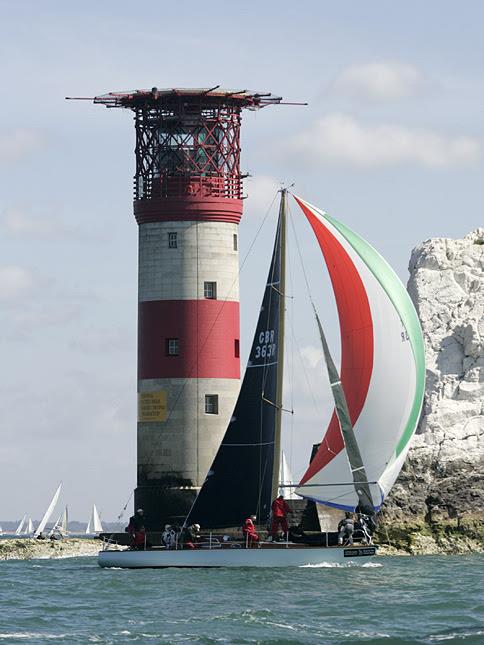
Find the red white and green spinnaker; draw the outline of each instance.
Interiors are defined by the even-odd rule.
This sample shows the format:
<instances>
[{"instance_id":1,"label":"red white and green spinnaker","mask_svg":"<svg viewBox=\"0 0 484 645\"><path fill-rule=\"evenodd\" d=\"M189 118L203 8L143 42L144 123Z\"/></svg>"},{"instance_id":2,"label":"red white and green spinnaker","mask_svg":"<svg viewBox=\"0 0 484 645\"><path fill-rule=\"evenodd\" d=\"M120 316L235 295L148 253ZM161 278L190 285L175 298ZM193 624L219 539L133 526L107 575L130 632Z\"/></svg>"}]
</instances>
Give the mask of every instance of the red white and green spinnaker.
<instances>
[{"instance_id":1,"label":"red white and green spinnaker","mask_svg":"<svg viewBox=\"0 0 484 645\"><path fill-rule=\"evenodd\" d=\"M341 331L341 363L339 387L344 391L349 419L360 454L375 510L379 508L394 483L403 464L419 419L423 400L425 381L424 345L420 325L412 302L405 288L395 273L379 253L357 234L339 221L301 199L296 197L315 234L327 265L336 299ZM350 464L343 436L341 420L335 410L317 453L295 492L300 495L340 509L354 510L360 502L354 483L354 469Z\"/></svg>"}]
</instances>

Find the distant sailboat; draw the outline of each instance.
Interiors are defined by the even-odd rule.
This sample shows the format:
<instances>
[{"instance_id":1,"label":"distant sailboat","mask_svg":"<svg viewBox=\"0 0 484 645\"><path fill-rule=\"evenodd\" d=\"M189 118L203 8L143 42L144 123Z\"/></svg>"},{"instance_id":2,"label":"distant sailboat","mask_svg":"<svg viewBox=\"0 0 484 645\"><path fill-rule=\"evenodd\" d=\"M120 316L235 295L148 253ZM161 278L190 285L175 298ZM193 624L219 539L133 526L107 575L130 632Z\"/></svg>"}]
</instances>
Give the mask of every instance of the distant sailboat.
<instances>
[{"instance_id":1,"label":"distant sailboat","mask_svg":"<svg viewBox=\"0 0 484 645\"><path fill-rule=\"evenodd\" d=\"M64 509L64 510L61 521L60 528L63 534L66 535L68 532L68 509L67 504Z\"/></svg>"},{"instance_id":2,"label":"distant sailboat","mask_svg":"<svg viewBox=\"0 0 484 645\"><path fill-rule=\"evenodd\" d=\"M27 518L27 517L25 514L17 527L16 531L15 529L15 534L18 535L22 534L22 531Z\"/></svg>"},{"instance_id":3,"label":"distant sailboat","mask_svg":"<svg viewBox=\"0 0 484 645\"><path fill-rule=\"evenodd\" d=\"M33 523L32 518L29 518L28 520L26 532L26 535L33 535L34 531L34 527Z\"/></svg>"},{"instance_id":4,"label":"distant sailboat","mask_svg":"<svg viewBox=\"0 0 484 645\"><path fill-rule=\"evenodd\" d=\"M59 485L42 519L34 533L34 537L38 537L44 530L48 522L57 503L61 490L62 484Z\"/></svg>"},{"instance_id":5,"label":"distant sailboat","mask_svg":"<svg viewBox=\"0 0 484 645\"><path fill-rule=\"evenodd\" d=\"M293 482L292 474L289 468L284 451L281 451L280 473L279 482L280 483L279 494L283 495L285 499L300 499L295 493L296 485L292 486Z\"/></svg>"},{"instance_id":6,"label":"distant sailboat","mask_svg":"<svg viewBox=\"0 0 484 645\"><path fill-rule=\"evenodd\" d=\"M86 534L97 534L103 531L103 529L99 514L95 504L93 504L93 508L86 529Z\"/></svg>"}]
</instances>

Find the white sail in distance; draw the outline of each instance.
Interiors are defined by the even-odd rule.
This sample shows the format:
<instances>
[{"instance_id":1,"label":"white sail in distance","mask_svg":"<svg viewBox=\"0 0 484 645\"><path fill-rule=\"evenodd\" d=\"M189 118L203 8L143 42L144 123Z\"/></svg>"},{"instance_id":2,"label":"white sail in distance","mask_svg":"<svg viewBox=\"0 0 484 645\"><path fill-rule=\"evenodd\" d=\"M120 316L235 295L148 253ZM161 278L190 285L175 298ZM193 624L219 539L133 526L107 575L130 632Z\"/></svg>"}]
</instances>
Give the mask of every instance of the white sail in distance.
<instances>
[{"instance_id":1,"label":"white sail in distance","mask_svg":"<svg viewBox=\"0 0 484 645\"><path fill-rule=\"evenodd\" d=\"M292 486L293 482L292 474L289 468L286 457L284 451L281 451L280 474L279 481L280 483L279 494L284 496L285 499L300 499L295 493L296 485Z\"/></svg>"},{"instance_id":2,"label":"white sail in distance","mask_svg":"<svg viewBox=\"0 0 484 645\"><path fill-rule=\"evenodd\" d=\"M16 535L20 535L24 526L25 520L26 522L27 517L25 514L22 519L16 529L15 532Z\"/></svg>"},{"instance_id":3,"label":"white sail in distance","mask_svg":"<svg viewBox=\"0 0 484 645\"><path fill-rule=\"evenodd\" d=\"M92 510L86 529L86 534L95 534L99 533L103 531L103 529L99 514L97 508L94 503Z\"/></svg>"},{"instance_id":4,"label":"white sail in distance","mask_svg":"<svg viewBox=\"0 0 484 645\"><path fill-rule=\"evenodd\" d=\"M28 520L27 529L26 533L29 535L33 535L34 531L34 527L32 519L33 518L29 518Z\"/></svg>"},{"instance_id":5,"label":"white sail in distance","mask_svg":"<svg viewBox=\"0 0 484 645\"><path fill-rule=\"evenodd\" d=\"M66 534L68 531L68 508L66 504L62 517L60 524L60 528L63 534Z\"/></svg>"},{"instance_id":6,"label":"white sail in distance","mask_svg":"<svg viewBox=\"0 0 484 645\"><path fill-rule=\"evenodd\" d=\"M44 531L46 525L49 520L56 505L61 491L62 484L59 485L52 499L50 504L45 513L34 534L34 538Z\"/></svg>"}]
</instances>

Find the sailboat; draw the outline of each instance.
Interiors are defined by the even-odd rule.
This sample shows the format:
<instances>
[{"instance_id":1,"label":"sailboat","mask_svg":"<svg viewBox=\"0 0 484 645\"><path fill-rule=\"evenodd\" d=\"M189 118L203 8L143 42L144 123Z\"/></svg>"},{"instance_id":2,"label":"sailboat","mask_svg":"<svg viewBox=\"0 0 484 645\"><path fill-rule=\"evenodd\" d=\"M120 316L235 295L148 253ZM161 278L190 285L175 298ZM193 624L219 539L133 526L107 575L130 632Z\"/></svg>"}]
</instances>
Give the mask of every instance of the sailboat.
<instances>
[{"instance_id":1,"label":"sailboat","mask_svg":"<svg viewBox=\"0 0 484 645\"><path fill-rule=\"evenodd\" d=\"M85 531L86 535L97 535L103 531L103 529L99 514L97 508L95 504L93 504L92 511Z\"/></svg>"},{"instance_id":2,"label":"sailboat","mask_svg":"<svg viewBox=\"0 0 484 645\"><path fill-rule=\"evenodd\" d=\"M16 535L21 535L23 530L23 528L27 518L27 515L24 515L21 520L16 529L15 532Z\"/></svg>"},{"instance_id":3,"label":"sailboat","mask_svg":"<svg viewBox=\"0 0 484 645\"><path fill-rule=\"evenodd\" d=\"M26 529L25 534L28 535L32 536L34 533L34 526L32 518L29 517L27 524L27 528Z\"/></svg>"},{"instance_id":4,"label":"sailboat","mask_svg":"<svg viewBox=\"0 0 484 645\"><path fill-rule=\"evenodd\" d=\"M344 224L299 197L293 196L312 228L328 269L336 301L341 333L341 368L337 371L316 308L311 298L334 402L334 412L314 458L294 491L300 497L339 511L357 511L374 519L402 467L417 425L423 401L425 372L423 338L416 312L404 286L384 259L362 238ZM239 526L245 517L255 513L261 525L266 521L280 485L282 390L283 382L286 210L287 190L283 188L273 254L261 308L247 367L233 414L212 465L184 524L198 523L206 530L221 530ZM314 545L291 537L282 543L260 542L258 548L250 548L243 542L213 539L212 532L207 543L194 550L154 548L142 551L100 551L98 561L101 566L140 568L147 567L282 567L353 561L364 562L376 554L374 545L328 546L327 536Z\"/></svg>"},{"instance_id":5,"label":"sailboat","mask_svg":"<svg viewBox=\"0 0 484 645\"><path fill-rule=\"evenodd\" d=\"M34 533L33 536L37 537L44 532L46 526L51 516L58 501L62 487L62 483L60 483L53 496L50 503Z\"/></svg>"},{"instance_id":6,"label":"sailboat","mask_svg":"<svg viewBox=\"0 0 484 645\"><path fill-rule=\"evenodd\" d=\"M53 536L59 539L67 535L68 531L67 524L68 526L68 509L67 504L64 509L60 514L57 520L54 524L48 535Z\"/></svg>"}]
</instances>

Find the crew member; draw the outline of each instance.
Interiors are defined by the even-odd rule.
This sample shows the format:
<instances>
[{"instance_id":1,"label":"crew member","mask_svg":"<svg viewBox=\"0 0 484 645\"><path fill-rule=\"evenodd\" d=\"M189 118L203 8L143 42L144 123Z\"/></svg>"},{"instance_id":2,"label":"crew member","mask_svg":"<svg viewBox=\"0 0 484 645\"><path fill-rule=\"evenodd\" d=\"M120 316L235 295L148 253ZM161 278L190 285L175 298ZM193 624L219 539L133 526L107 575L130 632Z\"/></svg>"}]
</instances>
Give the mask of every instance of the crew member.
<instances>
[{"instance_id":1,"label":"crew member","mask_svg":"<svg viewBox=\"0 0 484 645\"><path fill-rule=\"evenodd\" d=\"M242 530L246 541L246 545L250 548L255 545L260 541L260 537L256 531L254 523L256 519L256 515L252 515L245 520Z\"/></svg>"},{"instance_id":2,"label":"crew member","mask_svg":"<svg viewBox=\"0 0 484 645\"><path fill-rule=\"evenodd\" d=\"M346 511L345 516L339 523L338 526L339 535L338 533L338 544L342 545L345 540L345 544L352 545L353 543L354 521L352 514Z\"/></svg>"},{"instance_id":3,"label":"crew member","mask_svg":"<svg viewBox=\"0 0 484 645\"><path fill-rule=\"evenodd\" d=\"M291 512L290 508L283 496L281 493L272 503L272 517L271 534L273 539L277 539L279 528L283 531L284 535L287 535L288 531L287 514Z\"/></svg>"},{"instance_id":4,"label":"crew member","mask_svg":"<svg viewBox=\"0 0 484 645\"><path fill-rule=\"evenodd\" d=\"M184 527L181 532L180 541L182 548L191 549L196 549L196 543L200 541L200 525L195 523L189 527Z\"/></svg>"},{"instance_id":5,"label":"crew member","mask_svg":"<svg viewBox=\"0 0 484 645\"><path fill-rule=\"evenodd\" d=\"M145 548L146 542L146 533L144 523L145 521L143 509L138 509L133 516L130 517L129 523L125 530L131 535L132 540L130 546L134 549L141 549Z\"/></svg>"}]
</instances>

